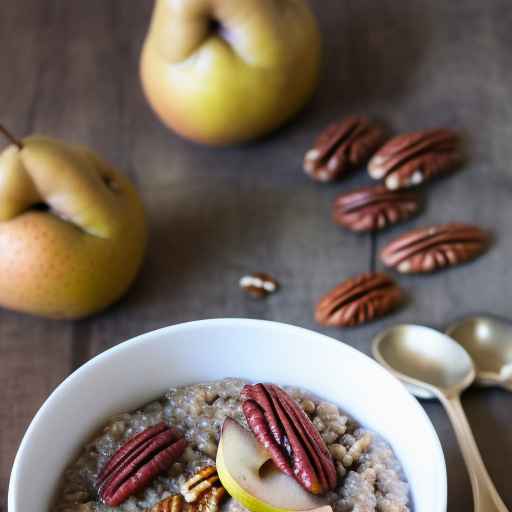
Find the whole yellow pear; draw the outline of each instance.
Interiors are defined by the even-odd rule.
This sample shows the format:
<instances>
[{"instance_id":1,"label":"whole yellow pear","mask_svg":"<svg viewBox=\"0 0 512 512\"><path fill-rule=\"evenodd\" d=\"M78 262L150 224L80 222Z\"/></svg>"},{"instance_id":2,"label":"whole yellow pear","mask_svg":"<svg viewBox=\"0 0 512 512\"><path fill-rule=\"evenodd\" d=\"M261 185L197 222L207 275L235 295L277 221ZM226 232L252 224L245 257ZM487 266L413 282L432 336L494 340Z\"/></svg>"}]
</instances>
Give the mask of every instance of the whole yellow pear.
<instances>
[{"instance_id":1,"label":"whole yellow pear","mask_svg":"<svg viewBox=\"0 0 512 512\"><path fill-rule=\"evenodd\" d=\"M55 318L72 318L85 317L103 309L120 298L135 278L143 257L146 239L145 216L140 198L128 179L85 147L70 145L58 140L40 136L34 136L6 148L0 155L0 306L17 311Z\"/></svg>"},{"instance_id":2,"label":"whole yellow pear","mask_svg":"<svg viewBox=\"0 0 512 512\"><path fill-rule=\"evenodd\" d=\"M264 135L281 125L302 108L313 92L317 83L321 52L320 36L314 16L304 0L157 0L149 32L144 45L141 58L141 77L146 96L155 111L168 126L180 134L195 141L212 145L223 145L242 142Z\"/></svg>"}]
</instances>

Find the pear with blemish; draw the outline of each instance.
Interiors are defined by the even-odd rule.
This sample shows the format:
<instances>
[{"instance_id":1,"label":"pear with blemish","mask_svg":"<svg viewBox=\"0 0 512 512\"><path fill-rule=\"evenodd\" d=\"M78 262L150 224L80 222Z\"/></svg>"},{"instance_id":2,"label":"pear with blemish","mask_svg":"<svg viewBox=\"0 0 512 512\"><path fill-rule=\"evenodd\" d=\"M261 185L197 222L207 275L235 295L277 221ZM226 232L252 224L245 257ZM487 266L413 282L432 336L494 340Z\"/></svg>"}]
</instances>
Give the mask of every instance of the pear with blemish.
<instances>
[{"instance_id":1,"label":"pear with blemish","mask_svg":"<svg viewBox=\"0 0 512 512\"><path fill-rule=\"evenodd\" d=\"M127 178L87 148L68 144L51 138L35 136L17 142L11 135L12 144L0 154L0 306L17 311L53 318L75 318L84 317L104 309L122 296L133 281L142 262L146 240L146 227L143 207L138 194Z\"/></svg>"},{"instance_id":2,"label":"pear with blemish","mask_svg":"<svg viewBox=\"0 0 512 512\"><path fill-rule=\"evenodd\" d=\"M317 83L321 52L320 35L315 18L304 0L157 0L151 24L141 57L141 76L146 95L154 110L166 124L181 135L196 141L212 145L223 145L243 142L268 133L281 125L302 108L315 89Z\"/></svg>"}]
</instances>

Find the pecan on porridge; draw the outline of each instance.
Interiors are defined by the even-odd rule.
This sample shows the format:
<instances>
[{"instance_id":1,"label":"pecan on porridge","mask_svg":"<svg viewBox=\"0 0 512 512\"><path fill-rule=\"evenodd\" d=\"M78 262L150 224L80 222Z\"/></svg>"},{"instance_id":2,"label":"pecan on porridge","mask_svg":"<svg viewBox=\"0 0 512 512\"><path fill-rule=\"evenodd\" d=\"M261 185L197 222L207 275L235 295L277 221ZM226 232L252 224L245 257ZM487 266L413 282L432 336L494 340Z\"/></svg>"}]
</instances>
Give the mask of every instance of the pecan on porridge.
<instances>
[{"instance_id":1,"label":"pecan on porridge","mask_svg":"<svg viewBox=\"0 0 512 512\"><path fill-rule=\"evenodd\" d=\"M289 494L295 496L290 504L284 503L283 510L309 510L307 503L329 504L334 512L408 512L411 508L408 484L398 460L388 443L377 433L365 428L335 405L299 388L262 384L253 385L243 380L230 378L218 381L173 388L160 398L134 411L117 415L109 420L103 430L84 446L78 457L64 472L51 512L219 512L245 512L247 504L273 493L268 488L249 502L236 492L237 474L244 475L255 461L243 459L257 458L260 466L269 461L282 480L293 492L283 489L278 500L286 500ZM229 451L240 456L242 467L235 471L228 465ZM262 481L256 485L266 485L264 477L255 472L253 477ZM254 487L246 486L251 493L258 494ZM235 447L232 438L241 445Z\"/></svg>"}]
</instances>

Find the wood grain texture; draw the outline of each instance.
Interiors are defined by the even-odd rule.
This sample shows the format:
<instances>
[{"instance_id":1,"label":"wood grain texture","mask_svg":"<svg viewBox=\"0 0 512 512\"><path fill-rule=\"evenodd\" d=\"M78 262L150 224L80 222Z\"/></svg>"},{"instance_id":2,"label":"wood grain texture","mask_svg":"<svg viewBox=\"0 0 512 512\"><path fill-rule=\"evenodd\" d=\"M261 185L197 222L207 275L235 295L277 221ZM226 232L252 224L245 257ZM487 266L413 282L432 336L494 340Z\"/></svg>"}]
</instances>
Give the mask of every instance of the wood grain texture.
<instances>
[{"instance_id":1,"label":"wood grain texture","mask_svg":"<svg viewBox=\"0 0 512 512\"><path fill-rule=\"evenodd\" d=\"M186 320L224 316L242 316L278 320L320 330L368 353L372 336L383 327L399 322L423 323L441 328L463 314L485 311L511 316L512 195L512 65L512 11L509 0L460 0L452 3L441 0L351 0L314 2L325 39L325 64L319 93L296 121L263 141L237 148L214 150L191 144L167 132L154 117L143 98L137 74L138 56L153 4L128 0L3 0L0 10L0 120L19 136L35 131L90 145L126 171L140 187L148 210L152 233L146 264L138 281L125 299L105 313L87 321L60 323L25 317L5 311L0 312L0 508L4 512L9 474L16 447L34 412L53 388L80 363L125 339L148 330ZM338 193L370 182L362 171L331 187L314 184L300 171L303 154L326 123L349 114L368 114L386 121L394 133L441 126L462 130L468 142L468 164L459 173L430 186L426 213L379 236L378 248L407 228L449 221L476 223L493 230L496 244L488 255L468 265L432 276L404 276L398 278L411 297L408 306L387 319L356 330L319 329L313 322L313 303L334 284L369 267L370 238L342 231L330 222L330 203ZM498 390L477 390L466 393L464 403L487 465L507 505L512 508L512 491L507 470L512 458L512 396ZM470 510L470 486L448 421L437 403L423 403L442 439L449 470L449 510ZM282 284L282 291L261 303L241 294L236 284L240 276L249 271L271 272Z\"/></svg>"}]
</instances>

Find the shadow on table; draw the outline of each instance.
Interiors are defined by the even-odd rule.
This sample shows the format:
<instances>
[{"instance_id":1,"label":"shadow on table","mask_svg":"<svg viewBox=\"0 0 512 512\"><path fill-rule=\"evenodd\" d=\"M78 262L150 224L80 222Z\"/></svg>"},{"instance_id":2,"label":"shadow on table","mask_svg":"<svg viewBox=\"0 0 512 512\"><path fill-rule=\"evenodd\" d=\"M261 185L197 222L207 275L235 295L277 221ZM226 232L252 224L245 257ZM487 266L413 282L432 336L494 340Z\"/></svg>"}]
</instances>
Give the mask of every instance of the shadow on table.
<instances>
[{"instance_id":1,"label":"shadow on table","mask_svg":"<svg viewBox=\"0 0 512 512\"><path fill-rule=\"evenodd\" d=\"M324 44L324 63L321 83L317 95L303 115L314 116L319 128L334 117L358 112L367 113L368 103L377 106L381 103L385 105L406 94L410 83L413 82L423 54L429 45L431 20L428 3L424 4L421 19L418 19L418 8L405 1L395 3L364 1L340 2L338 7L323 8L323 4L316 8L323 34Z\"/></svg>"}]
</instances>

